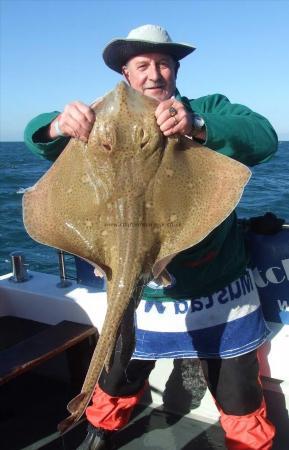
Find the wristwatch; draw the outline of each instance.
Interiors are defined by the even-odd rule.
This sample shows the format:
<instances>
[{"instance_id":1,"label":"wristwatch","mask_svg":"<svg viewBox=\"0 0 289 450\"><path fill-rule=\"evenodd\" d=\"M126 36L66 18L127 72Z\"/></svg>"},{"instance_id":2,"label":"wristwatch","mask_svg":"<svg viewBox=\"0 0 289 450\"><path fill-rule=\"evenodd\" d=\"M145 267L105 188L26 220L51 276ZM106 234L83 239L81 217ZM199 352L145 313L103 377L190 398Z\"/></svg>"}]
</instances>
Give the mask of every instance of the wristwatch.
<instances>
[{"instance_id":1,"label":"wristwatch","mask_svg":"<svg viewBox=\"0 0 289 450\"><path fill-rule=\"evenodd\" d=\"M200 115L193 113L192 116L192 129L191 133L192 137L193 137L199 133L203 129L205 125L205 121L204 120Z\"/></svg>"}]
</instances>

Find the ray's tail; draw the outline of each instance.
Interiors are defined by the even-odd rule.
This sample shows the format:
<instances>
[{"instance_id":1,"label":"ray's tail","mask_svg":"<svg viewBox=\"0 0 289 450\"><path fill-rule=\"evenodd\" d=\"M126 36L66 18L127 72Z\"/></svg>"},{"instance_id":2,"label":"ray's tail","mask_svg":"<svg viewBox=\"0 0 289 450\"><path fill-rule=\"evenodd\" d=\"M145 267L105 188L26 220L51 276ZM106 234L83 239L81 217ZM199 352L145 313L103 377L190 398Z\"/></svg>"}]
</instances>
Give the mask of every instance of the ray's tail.
<instances>
[{"instance_id":1,"label":"ray's tail","mask_svg":"<svg viewBox=\"0 0 289 450\"><path fill-rule=\"evenodd\" d=\"M81 418L90 401L101 373L104 366L108 367L111 356L114 350L121 322L125 312L128 307L129 301L135 302L135 292L140 297L142 289L136 289L135 286L138 285L139 276L135 271L131 271L127 276L127 283L123 282L123 270L110 283L108 297L108 308L100 336L93 354L87 374L82 387L81 393L71 400L68 404L67 408L71 415L60 423L58 426L59 431L65 432ZM135 308L128 308L133 315ZM127 362L131 359L127 357Z\"/></svg>"}]
</instances>

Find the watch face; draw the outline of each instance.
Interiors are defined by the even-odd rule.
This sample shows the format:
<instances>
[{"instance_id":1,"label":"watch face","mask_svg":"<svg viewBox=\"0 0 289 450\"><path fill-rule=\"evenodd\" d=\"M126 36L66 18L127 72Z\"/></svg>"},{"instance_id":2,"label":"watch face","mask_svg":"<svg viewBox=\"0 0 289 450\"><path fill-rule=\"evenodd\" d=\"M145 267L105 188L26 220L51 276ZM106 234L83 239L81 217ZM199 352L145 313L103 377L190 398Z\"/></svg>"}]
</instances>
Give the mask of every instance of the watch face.
<instances>
[{"instance_id":1,"label":"watch face","mask_svg":"<svg viewBox=\"0 0 289 450\"><path fill-rule=\"evenodd\" d=\"M193 124L194 128L199 129L199 130L202 129L205 124L204 119L200 116L196 114L193 117Z\"/></svg>"}]
</instances>

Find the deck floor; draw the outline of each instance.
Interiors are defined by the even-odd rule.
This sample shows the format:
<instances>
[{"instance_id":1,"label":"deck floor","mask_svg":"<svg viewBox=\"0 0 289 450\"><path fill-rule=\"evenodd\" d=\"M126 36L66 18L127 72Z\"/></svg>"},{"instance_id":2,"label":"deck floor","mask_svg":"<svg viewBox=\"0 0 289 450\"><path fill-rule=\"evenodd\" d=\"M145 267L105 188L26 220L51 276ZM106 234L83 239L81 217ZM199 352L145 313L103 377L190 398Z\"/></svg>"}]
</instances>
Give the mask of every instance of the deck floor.
<instances>
[{"instance_id":1,"label":"deck floor","mask_svg":"<svg viewBox=\"0 0 289 450\"><path fill-rule=\"evenodd\" d=\"M133 419L131 423L123 430L116 435L114 440L116 449L131 450L141 449L160 450L225 450L223 432L219 426L207 424L187 417L182 417L166 413L157 408L155 409L148 407L141 411L137 411L137 415Z\"/></svg>"},{"instance_id":2,"label":"deck floor","mask_svg":"<svg viewBox=\"0 0 289 450\"><path fill-rule=\"evenodd\" d=\"M56 430L57 423L67 416L66 409L66 404L75 394L67 384L60 383L34 373L21 375L18 380L13 380L0 388L0 450L75 450L85 437L86 433L86 424L84 420L68 433L61 436ZM198 421L186 416L180 416L166 413L159 407L155 408L148 406L139 405L135 410L133 417L127 427L115 434L112 444L110 449L130 450L225 450L223 430L218 426ZM277 439L273 450L288 450L284 439Z\"/></svg>"},{"instance_id":3,"label":"deck floor","mask_svg":"<svg viewBox=\"0 0 289 450\"><path fill-rule=\"evenodd\" d=\"M56 424L67 415L65 407L66 403L74 394L67 385L42 377L34 373L29 373L1 387L0 394L1 398L0 409L0 450L35 450L39 449L48 450L75 450L86 435L86 425L84 421L68 433L60 436L56 429ZM147 449L156 450L210 450L220 450L225 449L223 442L223 432L219 427L192 420L187 417L182 417L166 413L159 408L146 407L139 404L135 411L129 426L115 434L112 444L112 449L135 450Z\"/></svg>"}]
</instances>

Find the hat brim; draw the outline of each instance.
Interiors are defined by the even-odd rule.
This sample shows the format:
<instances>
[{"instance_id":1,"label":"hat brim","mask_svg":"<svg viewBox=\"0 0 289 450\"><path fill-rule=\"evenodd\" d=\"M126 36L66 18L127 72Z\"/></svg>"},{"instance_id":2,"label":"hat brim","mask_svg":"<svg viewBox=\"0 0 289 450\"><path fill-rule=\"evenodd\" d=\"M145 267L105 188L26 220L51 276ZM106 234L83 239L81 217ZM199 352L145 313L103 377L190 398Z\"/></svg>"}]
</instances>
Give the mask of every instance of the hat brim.
<instances>
[{"instance_id":1,"label":"hat brim","mask_svg":"<svg viewBox=\"0 0 289 450\"><path fill-rule=\"evenodd\" d=\"M176 43L162 43L130 39L117 39L110 42L105 48L103 52L103 58L106 65L113 70L119 73L122 73L122 68L132 57L146 53L163 53L172 56L177 62L194 51L195 47L189 45Z\"/></svg>"}]
</instances>

